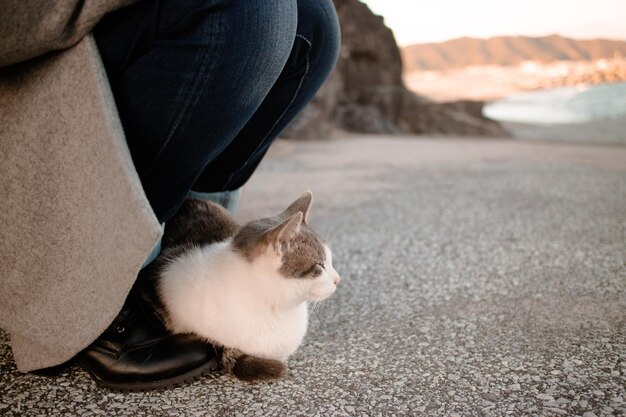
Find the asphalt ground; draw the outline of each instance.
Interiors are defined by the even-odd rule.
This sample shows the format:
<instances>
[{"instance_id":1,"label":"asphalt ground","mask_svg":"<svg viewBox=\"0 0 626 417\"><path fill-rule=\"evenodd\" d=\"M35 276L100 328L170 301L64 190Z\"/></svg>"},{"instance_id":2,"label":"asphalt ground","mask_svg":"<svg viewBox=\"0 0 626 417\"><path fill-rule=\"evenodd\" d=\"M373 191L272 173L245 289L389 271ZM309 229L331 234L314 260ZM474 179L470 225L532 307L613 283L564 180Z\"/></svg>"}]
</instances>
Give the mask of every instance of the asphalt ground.
<instances>
[{"instance_id":1,"label":"asphalt ground","mask_svg":"<svg viewBox=\"0 0 626 417\"><path fill-rule=\"evenodd\" d=\"M185 386L158 392L122 394L99 389L78 366L70 366L52 378L16 372L6 334L0 331L0 415L22 415L339 416L496 416L511 415L578 416L626 415L626 147L530 143L502 140L423 138L351 137L326 142L278 142L244 191L238 216L243 220L278 213L307 188L314 192L311 222L332 244L336 268L343 278L337 292L313 315L305 342L289 363L289 377L276 383L243 384L217 372Z\"/></svg>"}]
</instances>

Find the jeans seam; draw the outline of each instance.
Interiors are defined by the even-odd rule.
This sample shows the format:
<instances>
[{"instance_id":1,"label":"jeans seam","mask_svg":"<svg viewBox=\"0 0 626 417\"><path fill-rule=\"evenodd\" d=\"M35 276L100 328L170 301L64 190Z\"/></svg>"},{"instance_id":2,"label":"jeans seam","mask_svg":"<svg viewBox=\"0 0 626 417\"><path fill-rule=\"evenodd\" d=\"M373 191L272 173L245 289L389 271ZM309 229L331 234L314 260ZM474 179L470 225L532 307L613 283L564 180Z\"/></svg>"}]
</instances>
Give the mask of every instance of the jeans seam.
<instances>
[{"instance_id":1,"label":"jeans seam","mask_svg":"<svg viewBox=\"0 0 626 417\"><path fill-rule=\"evenodd\" d=\"M240 172L245 169L254 155L265 142L268 136L273 132L275 128L282 120L295 101L302 88L305 79L309 73L310 69L310 58L307 52L305 71L297 87L291 100L284 110L264 136L251 154L251 156L237 172ZM235 174L232 173L222 189L226 190L230 185ZM312 49L312 43L304 36L300 34L296 34L296 37L303 39Z\"/></svg>"},{"instance_id":2,"label":"jeans seam","mask_svg":"<svg viewBox=\"0 0 626 417\"><path fill-rule=\"evenodd\" d=\"M302 39L308 44L311 49L312 47L312 42L307 38L303 35L299 34L296 34L296 37L298 37Z\"/></svg>"}]
</instances>

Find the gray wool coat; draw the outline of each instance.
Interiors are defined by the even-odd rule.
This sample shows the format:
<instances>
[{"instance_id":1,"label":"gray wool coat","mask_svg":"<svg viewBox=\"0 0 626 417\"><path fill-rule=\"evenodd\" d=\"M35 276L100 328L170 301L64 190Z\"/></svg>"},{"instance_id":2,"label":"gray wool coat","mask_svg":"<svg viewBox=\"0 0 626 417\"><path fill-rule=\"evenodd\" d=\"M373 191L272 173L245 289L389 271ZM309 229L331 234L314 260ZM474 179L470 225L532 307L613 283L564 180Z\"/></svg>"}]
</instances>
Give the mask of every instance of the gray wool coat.
<instances>
[{"instance_id":1,"label":"gray wool coat","mask_svg":"<svg viewBox=\"0 0 626 417\"><path fill-rule=\"evenodd\" d=\"M163 232L146 198L133 166L103 67L90 31L104 14L130 3L135 0L1 0L0 8L0 326L9 333L14 356L18 369L26 371L57 365L68 360L98 337L118 313L142 264Z\"/></svg>"}]
</instances>

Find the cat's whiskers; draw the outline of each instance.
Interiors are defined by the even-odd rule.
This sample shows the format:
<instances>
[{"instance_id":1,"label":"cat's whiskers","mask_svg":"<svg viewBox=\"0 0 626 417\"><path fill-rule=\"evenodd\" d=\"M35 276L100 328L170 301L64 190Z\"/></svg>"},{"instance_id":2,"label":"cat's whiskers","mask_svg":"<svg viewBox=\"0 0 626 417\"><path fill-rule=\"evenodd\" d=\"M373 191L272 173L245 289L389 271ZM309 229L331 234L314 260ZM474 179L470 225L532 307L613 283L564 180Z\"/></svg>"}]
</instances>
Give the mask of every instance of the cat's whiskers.
<instances>
[{"instance_id":1,"label":"cat's whiskers","mask_svg":"<svg viewBox=\"0 0 626 417\"><path fill-rule=\"evenodd\" d=\"M318 307L317 312L318 316L319 316L322 310L323 306L325 302L325 299L323 299L318 303Z\"/></svg>"},{"instance_id":2,"label":"cat's whiskers","mask_svg":"<svg viewBox=\"0 0 626 417\"><path fill-rule=\"evenodd\" d=\"M331 235L327 238L325 240L326 245L331 249L338 237L340 237L341 231L338 229L331 230Z\"/></svg>"},{"instance_id":3,"label":"cat's whiskers","mask_svg":"<svg viewBox=\"0 0 626 417\"><path fill-rule=\"evenodd\" d=\"M319 311L320 301L322 300L314 300L313 303L310 316L311 319L315 317Z\"/></svg>"},{"instance_id":4,"label":"cat's whiskers","mask_svg":"<svg viewBox=\"0 0 626 417\"><path fill-rule=\"evenodd\" d=\"M312 318L316 315L315 314L317 303L317 301L313 301L312 304L312 306L310 314L310 318Z\"/></svg>"},{"instance_id":5,"label":"cat's whiskers","mask_svg":"<svg viewBox=\"0 0 626 417\"><path fill-rule=\"evenodd\" d=\"M311 319L320 314L326 301L329 297L321 297L312 301L312 305L310 311L310 317Z\"/></svg>"},{"instance_id":6,"label":"cat's whiskers","mask_svg":"<svg viewBox=\"0 0 626 417\"><path fill-rule=\"evenodd\" d=\"M339 231L339 229L338 225L334 222L328 224L327 225L326 229L322 236L327 236L331 239L332 239L336 236Z\"/></svg>"}]
</instances>

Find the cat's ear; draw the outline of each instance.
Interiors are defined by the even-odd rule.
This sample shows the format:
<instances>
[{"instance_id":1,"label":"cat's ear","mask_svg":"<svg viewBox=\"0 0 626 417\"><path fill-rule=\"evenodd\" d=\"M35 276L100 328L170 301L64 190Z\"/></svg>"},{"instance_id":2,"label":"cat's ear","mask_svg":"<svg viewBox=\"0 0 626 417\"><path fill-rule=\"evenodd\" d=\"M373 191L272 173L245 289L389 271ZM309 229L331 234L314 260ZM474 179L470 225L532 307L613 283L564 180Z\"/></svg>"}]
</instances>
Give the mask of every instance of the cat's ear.
<instances>
[{"instance_id":1,"label":"cat's ear","mask_svg":"<svg viewBox=\"0 0 626 417\"><path fill-rule=\"evenodd\" d=\"M244 225L234 237L232 242L233 246L249 260L252 261L260 255L269 251L274 253L280 259L287 249L288 250L290 241L295 235L299 233L304 216L302 212L298 212L288 217L278 216L254 221Z\"/></svg>"},{"instance_id":2,"label":"cat's ear","mask_svg":"<svg viewBox=\"0 0 626 417\"><path fill-rule=\"evenodd\" d=\"M302 224L304 216L302 212L297 212L279 225L268 231L265 235L266 241L276 252L279 256L282 255L289 245L290 240L300 231L300 225Z\"/></svg>"},{"instance_id":3,"label":"cat's ear","mask_svg":"<svg viewBox=\"0 0 626 417\"><path fill-rule=\"evenodd\" d=\"M311 191L308 190L304 193L287 208L284 213L289 214L287 215L292 215L298 212L302 212L303 216L303 223L307 224L308 212L311 206L313 197Z\"/></svg>"}]
</instances>

